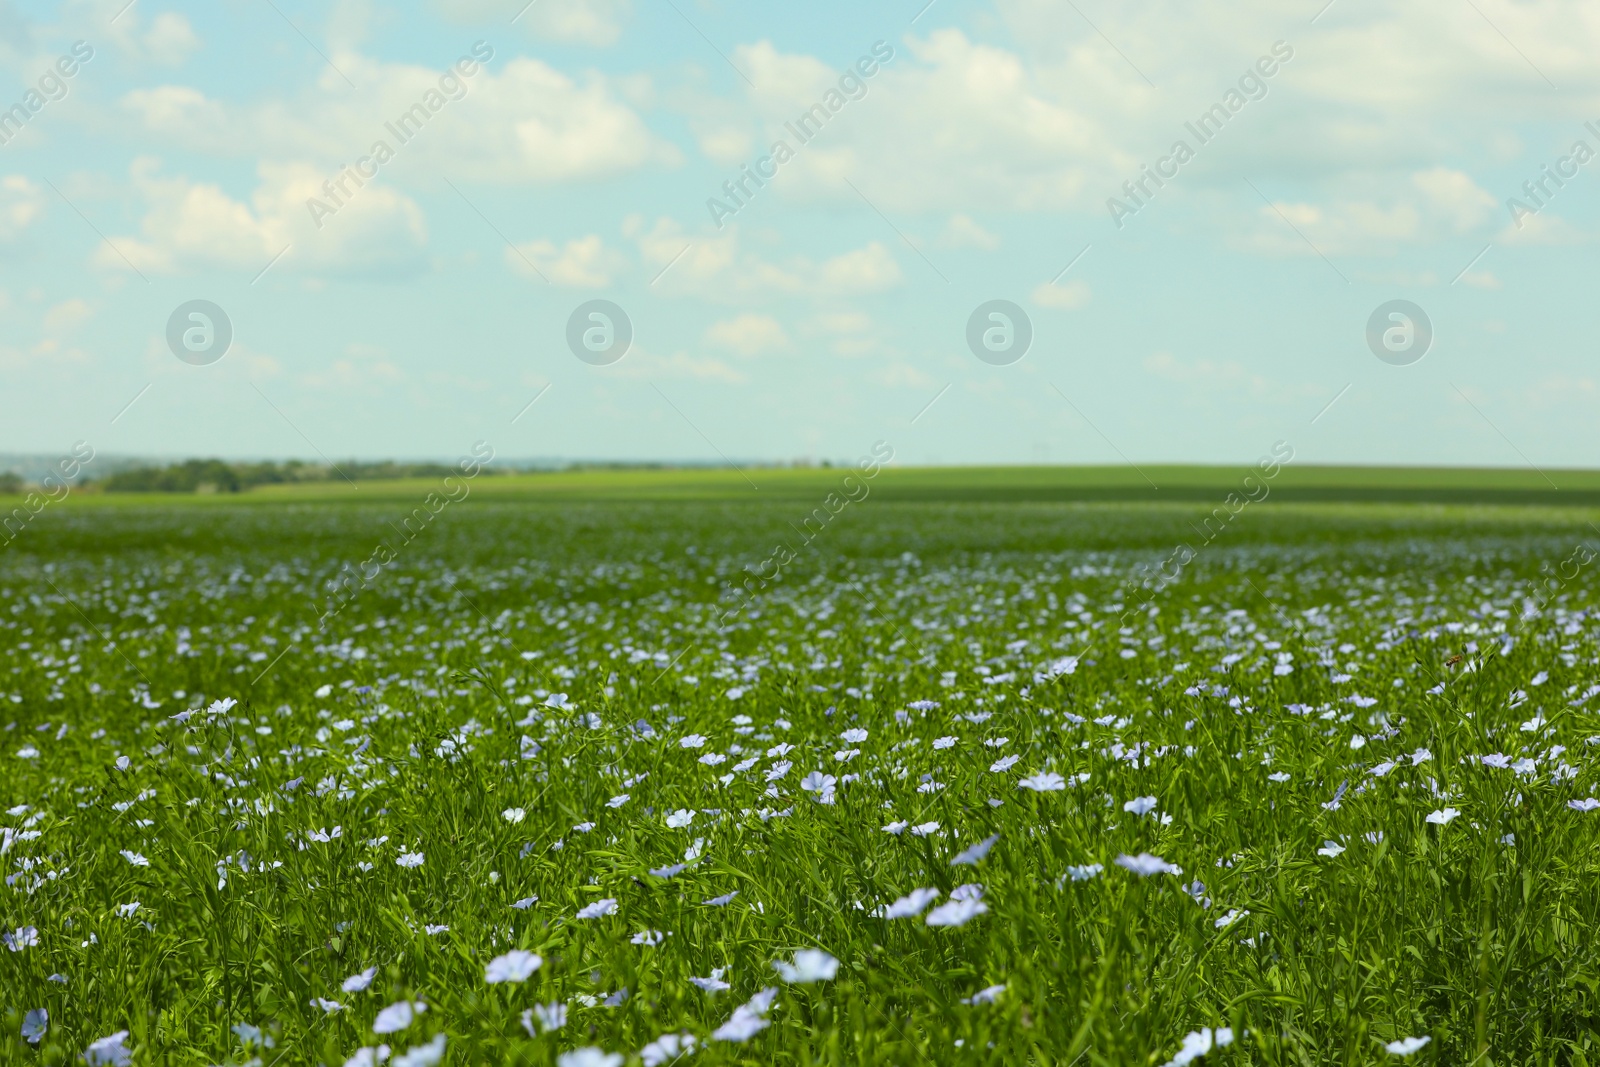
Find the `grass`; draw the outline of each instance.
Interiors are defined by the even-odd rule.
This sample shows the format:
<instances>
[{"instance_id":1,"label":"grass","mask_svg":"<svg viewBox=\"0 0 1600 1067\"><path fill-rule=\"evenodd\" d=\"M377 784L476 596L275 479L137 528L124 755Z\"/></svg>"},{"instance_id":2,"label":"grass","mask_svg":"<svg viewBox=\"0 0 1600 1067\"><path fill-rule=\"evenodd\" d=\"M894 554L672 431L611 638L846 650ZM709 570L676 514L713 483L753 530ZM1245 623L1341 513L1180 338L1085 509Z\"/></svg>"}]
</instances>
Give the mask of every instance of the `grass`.
<instances>
[{"instance_id":1,"label":"grass","mask_svg":"<svg viewBox=\"0 0 1600 1067\"><path fill-rule=\"evenodd\" d=\"M136 1064L341 1063L380 1042L451 1063L552 1063L583 1048L655 1063L662 1034L690 1035L693 1063L1168 1063L1193 1031L1232 1030L1202 1064L1600 1063L1600 810L1584 810L1600 785L1594 568L1595 508L1504 505L1529 482L1430 476L1500 504L1288 503L1291 484L1339 486L1292 469L1209 544L1198 530L1214 503L1057 500L1094 482L1087 474L889 471L818 531L802 522L845 471L755 471L759 495L727 471L485 477L408 539L398 528L433 483L204 498L71 498L38 514L0 553L0 822L5 828L0 923L18 949L0 952L0 1062L65 1064L120 1030ZM962 926L874 914L916 889L937 890L934 908L983 887ZM840 962L824 981L789 981L773 967L813 948ZM486 982L486 966L516 948L542 961L523 982ZM766 988L777 992L744 1042L712 1037ZM387 541L397 557L334 598L333 584ZM380 1009L405 1000L428 1006L404 1030L374 1034ZM1183 872L1137 874L1116 862L1144 852ZM37 1047L20 1037L26 1011L50 1013ZM993 836L988 853L968 866L951 860ZM1425 1036L1405 1062L1385 1044ZM1238 472L1189 484L1226 492ZM374 967L369 989L341 987Z\"/></svg>"}]
</instances>

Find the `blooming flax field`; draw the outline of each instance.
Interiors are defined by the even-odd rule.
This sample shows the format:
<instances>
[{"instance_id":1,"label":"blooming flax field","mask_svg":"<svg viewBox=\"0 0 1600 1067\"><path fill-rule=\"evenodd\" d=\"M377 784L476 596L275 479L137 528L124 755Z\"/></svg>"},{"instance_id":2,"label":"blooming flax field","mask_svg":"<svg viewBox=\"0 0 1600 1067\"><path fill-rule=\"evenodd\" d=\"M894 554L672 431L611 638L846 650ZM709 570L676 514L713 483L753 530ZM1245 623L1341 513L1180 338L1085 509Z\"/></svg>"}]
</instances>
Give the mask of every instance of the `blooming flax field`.
<instances>
[{"instance_id":1,"label":"blooming flax field","mask_svg":"<svg viewBox=\"0 0 1600 1067\"><path fill-rule=\"evenodd\" d=\"M1154 569L1187 534L1183 507L870 503L841 519L770 583L733 591L791 530L785 506L477 503L453 509L330 615L331 583L387 532L385 506L200 504L178 507L59 507L0 554L1 1061L56 1064L801 1064L1598 1064L1600 1003L1600 620L1583 516L1569 513L1264 505L1176 573Z\"/></svg>"}]
</instances>

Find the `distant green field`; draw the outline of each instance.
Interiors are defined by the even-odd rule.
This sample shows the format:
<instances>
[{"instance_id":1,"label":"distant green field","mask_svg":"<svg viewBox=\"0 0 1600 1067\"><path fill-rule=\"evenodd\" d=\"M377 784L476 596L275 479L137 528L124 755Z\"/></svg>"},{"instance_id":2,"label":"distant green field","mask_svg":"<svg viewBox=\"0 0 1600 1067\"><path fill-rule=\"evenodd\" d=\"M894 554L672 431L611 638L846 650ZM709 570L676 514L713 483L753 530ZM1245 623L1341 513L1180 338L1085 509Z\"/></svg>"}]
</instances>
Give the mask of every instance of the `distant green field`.
<instances>
[{"instance_id":1,"label":"distant green field","mask_svg":"<svg viewBox=\"0 0 1600 1067\"><path fill-rule=\"evenodd\" d=\"M1118 501L1154 503L1219 501L1230 492L1240 492L1251 467L1165 465L1139 467L888 467L869 483L870 494L898 501ZM1385 502L1573 505L1600 506L1600 471L1466 468L1339 467L1288 464L1266 484L1267 500L1282 502ZM499 499L602 500L751 500L820 497L839 488L853 468L804 468L587 470L480 477L472 484L473 494ZM438 478L264 486L242 494L196 495L82 493L73 499L122 506L183 501L204 505L226 501L273 503L320 500L374 500L419 496L438 488Z\"/></svg>"}]
</instances>

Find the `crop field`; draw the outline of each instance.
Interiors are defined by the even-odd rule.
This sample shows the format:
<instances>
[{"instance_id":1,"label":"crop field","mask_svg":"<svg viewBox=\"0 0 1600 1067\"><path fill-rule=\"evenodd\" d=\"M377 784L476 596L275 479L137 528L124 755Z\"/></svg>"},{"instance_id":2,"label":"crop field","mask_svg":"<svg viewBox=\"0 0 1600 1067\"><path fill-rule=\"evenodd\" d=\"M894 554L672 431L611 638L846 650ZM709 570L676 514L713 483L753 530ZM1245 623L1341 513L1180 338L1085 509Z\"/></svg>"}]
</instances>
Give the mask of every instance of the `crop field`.
<instances>
[{"instance_id":1,"label":"crop field","mask_svg":"<svg viewBox=\"0 0 1600 1067\"><path fill-rule=\"evenodd\" d=\"M0 978L0 1062L51 1064L559 1064L563 1067L681 1064L1600 1064L1600 645L1593 507L1268 501L1248 507L1209 542L1201 532L1209 504L871 496L816 522L810 492L620 500L490 490L411 525L416 500L382 491L196 499L74 500L43 510L0 551Z\"/></svg>"}]
</instances>

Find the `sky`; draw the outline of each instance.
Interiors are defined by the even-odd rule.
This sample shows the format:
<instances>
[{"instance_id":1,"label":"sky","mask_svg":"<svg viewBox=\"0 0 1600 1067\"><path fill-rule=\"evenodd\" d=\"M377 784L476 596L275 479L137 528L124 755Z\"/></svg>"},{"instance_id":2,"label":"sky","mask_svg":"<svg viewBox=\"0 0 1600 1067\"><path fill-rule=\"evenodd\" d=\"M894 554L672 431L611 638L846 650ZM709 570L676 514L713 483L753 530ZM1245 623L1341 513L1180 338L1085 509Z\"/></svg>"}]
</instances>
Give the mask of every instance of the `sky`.
<instances>
[{"instance_id":1,"label":"sky","mask_svg":"<svg viewBox=\"0 0 1600 1067\"><path fill-rule=\"evenodd\" d=\"M1596 466L1596 195L1600 142L1600 6L1575 0L1308 0L881 0L795 4L714 0L207 0L0 0L0 237L0 451L66 454L81 440L102 454L326 459L459 457L483 440L500 456L722 462L853 460L885 441L901 464L1253 462L1283 440L1301 463L1515 466L1551 470Z\"/></svg>"}]
</instances>

